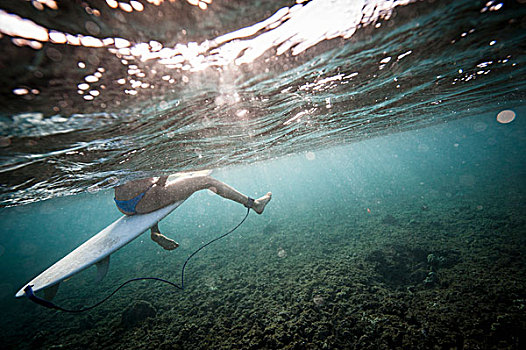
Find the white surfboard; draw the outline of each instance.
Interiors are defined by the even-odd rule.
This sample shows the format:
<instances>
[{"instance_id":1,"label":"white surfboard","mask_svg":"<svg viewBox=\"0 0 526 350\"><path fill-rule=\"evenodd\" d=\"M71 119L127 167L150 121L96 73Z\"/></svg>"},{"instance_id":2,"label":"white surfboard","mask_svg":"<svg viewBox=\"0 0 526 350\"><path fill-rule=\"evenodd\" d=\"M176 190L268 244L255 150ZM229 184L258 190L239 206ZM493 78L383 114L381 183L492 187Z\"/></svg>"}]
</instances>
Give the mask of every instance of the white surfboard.
<instances>
[{"instance_id":1,"label":"white surfboard","mask_svg":"<svg viewBox=\"0 0 526 350\"><path fill-rule=\"evenodd\" d=\"M111 254L132 241L161 220L185 201L179 201L156 211L145 214L138 214L131 216L123 216L98 233L22 287L16 294L17 298L24 296L26 294L24 290L30 284L33 292L37 292L41 290L48 291L47 299L51 299L54 295L58 287L59 283L95 264L97 265L98 273L98 280L102 279L108 270L110 253ZM203 172L175 174L175 180L196 174L204 174L208 175L211 171L203 171ZM170 176L169 182L173 176Z\"/></svg>"}]
</instances>

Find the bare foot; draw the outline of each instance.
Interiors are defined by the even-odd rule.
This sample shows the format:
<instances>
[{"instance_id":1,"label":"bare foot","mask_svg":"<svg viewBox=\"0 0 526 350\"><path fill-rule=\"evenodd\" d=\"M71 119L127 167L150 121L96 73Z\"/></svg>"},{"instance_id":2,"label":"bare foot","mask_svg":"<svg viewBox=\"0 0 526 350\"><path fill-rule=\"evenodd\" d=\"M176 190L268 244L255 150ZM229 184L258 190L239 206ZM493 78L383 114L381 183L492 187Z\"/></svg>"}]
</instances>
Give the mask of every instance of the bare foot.
<instances>
[{"instance_id":1,"label":"bare foot","mask_svg":"<svg viewBox=\"0 0 526 350\"><path fill-rule=\"evenodd\" d=\"M178 243L173 240L168 238L160 233L155 232L151 232L151 239L155 242L159 244L160 246L166 250L172 250L176 249L179 245Z\"/></svg>"},{"instance_id":2,"label":"bare foot","mask_svg":"<svg viewBox=\"0 0 526 350\"><path fill-rule=\"evenodd\" d=\"M273 193L269 192L267 194L255 200L252 208L256 213L261 214L263 213L265 207L270 200L271 200L272 194Z\"/></svg>"}]
</instances>

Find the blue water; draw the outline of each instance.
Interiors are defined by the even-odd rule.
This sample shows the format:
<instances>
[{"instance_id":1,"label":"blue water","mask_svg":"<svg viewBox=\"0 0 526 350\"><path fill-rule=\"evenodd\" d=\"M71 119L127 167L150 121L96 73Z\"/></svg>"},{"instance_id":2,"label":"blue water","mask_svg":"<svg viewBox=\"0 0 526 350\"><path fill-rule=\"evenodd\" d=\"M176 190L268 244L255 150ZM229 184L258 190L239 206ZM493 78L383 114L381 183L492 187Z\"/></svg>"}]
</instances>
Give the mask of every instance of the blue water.
<instances>
[{"instance_id":1,"label":"blue water","mask_svg":"<svg viewBox=\"0 0 526 350\"><path fill-rule=\"evenodd\" d=\"M131 13L104 2L38 10L38 4L5 2L0 15L17 14L51 31L86 36L127 39L130 45L117 50L116 40L102 49L21 36L0 25L2 95L0 107L0 271L1 345L10 349L150 349L254 349L258 348L333 349L525 348L526 340L526 211L526 141L524 73L525 6L521 1L499 2L308 1L297 5L289 1L235 3L215 0L204 10L183 1L134 7ZM49 310L14 295L25 283L122 215L114 206L112 187L132 178L211 168L214 177L255 198L271 191L274 196L262 215L251 213L239 230L199 252L187 265L184 292L157 282L134 282L92 311L76 315ZM233 228L247 212L244 207L201 190L160 223L161 232L181 244L175 251L164 251L145 234L112 255L108 276L97 284L93 267L62 283L53 302L74 309L94 304L131 277L161 277L179 284L182 264L195 249ZM251 34L226 40L223 36L286 12L288 16ZM145 58L144 54L158 55L161 43L166 57ZM512 121L502 119L503 112L515 115ZM76 12L77 21L66 18Z\"/></svg>"},{"instance_id":2,"label":"blue water","mask_svg":"<svg viewBox=\"0 0 526 350\"><path fill-rule=\"evenodd\" d=\"M456 251L468 267L480 248L471 241L481 240L499 246L503 243L491 240L506 238L521 245L508 247L504 254L520 254L513 264L524 267L521 256L524 252L524 139L522 119L506 126L497 123L491 113L421 130L372 139L351 145L297 155L251 165L218 169L213 175L246 193L257 196L271 189L274 197L262 217L251 213L247 222L231 236L207 248L189 263L187 271L187 289L183 292L147 283L128 287L88 316L87 327L76 317L45 310L25 300L14 300L13 295L29 279L120 216L113 204L111 190L55 199L19 207L3 209L2 306L5 315L3 329L12 336L27 331L25 327L32 323L33 332L23 334L25 341L42 342L44 347L65 343L74 348L103 337L94 335L95 329L105 335L119 323L121 310L134 299L147 300L157 307L158 317L168 317L170 324L156 327L175 327L176 332L190 320L215 327L222 327L212 315L233 313L232 318L247 317L258 321L262 309L270 313L302 305L308 309L313 303L311 293L321 293L331 306L359 307L331 297L346 284L331 280L332 265L394 244L415 247L431 252L449 249ZM228 230L243 216L244 208L206 192L196 194L160 224L161 230L182 244L175 252L165 252L150 240L146 234L113 255L109 274L101 284L94 284L95 269L88 270L61 285L56 303L72 307L92 304L129 278L147 275L171 279L178 283L181 265L186 257L201 244ZM128 339L133 328L113 336L102 347L146 346L141 341ZM306 266L324 267L316 274L309 274L300 283L289 280ZM299 300L287 300L277 305L266 305L281 297L287 286ZM207 342L198 337L187 343L200 347L221 344L219 340ZM399 223L388 228L381 221L388 214L396 217ZM504 219L509 228L493 230L490 225ZM429 223L424 229L411 223L415 221ZM513 276L522 287L525 281L523 276ZM44 340L39 340L37 332L45 332ZM369 281L372 286L383 285L377 281ZM482 131L477 123L484 123L487 127ZM279 257L280 250L286 251L286 257Z\"/></svg>"}]
</instances>

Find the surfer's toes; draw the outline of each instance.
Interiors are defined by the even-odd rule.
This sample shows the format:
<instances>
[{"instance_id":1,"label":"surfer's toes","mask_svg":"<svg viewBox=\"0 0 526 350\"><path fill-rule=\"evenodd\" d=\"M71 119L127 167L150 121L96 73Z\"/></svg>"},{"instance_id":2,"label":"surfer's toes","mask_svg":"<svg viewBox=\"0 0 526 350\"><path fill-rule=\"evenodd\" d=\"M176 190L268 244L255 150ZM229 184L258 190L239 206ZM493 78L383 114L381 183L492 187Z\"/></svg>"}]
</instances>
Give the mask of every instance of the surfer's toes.
<instances>
[{"instance_id":1,"label":"surfer's toes","mask_svg":"<svg viewBox=\"0 0 526 350\"><path fill-rule=\"evenodd\" d=\"M253 208L256 213L261 214L262 214L265 208L265 207L271 199L272 198L272 194L273 193L269 192L267 194L255 200Z\"/></svg>"},{"instance_id":2,"label":"surfer's toes","mask_svg":"<svg viewBox=\"0 0 526 350\"><path fill-rule=\"evenodd\" d=\"M173 250L179 247L179 244L176 242L170 239L167 239L167 241L159 244L166 250Z\"/></svg>"}]
</instances>

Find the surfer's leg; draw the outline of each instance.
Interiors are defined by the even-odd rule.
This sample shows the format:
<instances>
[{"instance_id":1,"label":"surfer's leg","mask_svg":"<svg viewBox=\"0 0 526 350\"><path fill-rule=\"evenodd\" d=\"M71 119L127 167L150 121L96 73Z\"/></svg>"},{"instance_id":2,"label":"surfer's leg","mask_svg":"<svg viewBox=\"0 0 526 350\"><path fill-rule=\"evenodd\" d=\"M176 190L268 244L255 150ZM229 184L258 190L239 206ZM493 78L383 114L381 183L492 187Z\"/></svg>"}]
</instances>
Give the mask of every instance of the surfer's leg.
<instances>
[{"instance_id":1,"label":"surfer's leg","mask_svg":"<svg viewBox=\"0 0 526 350\"><path fill-rule=\"evenodd\" d=\"M167 250L171 250L176 249L179 245L178 243L171 239L170 239L165 236L161 234L157 223L155 225L151 227L151 239L162 247Z\"/></svg>"},{"instance_id":2,"label":"surfer's leg","mask_svg":"<svg viewBox=\"0 0 526 350\"><path fill-rule=\"evenodd\" d=\"M209 176L197 176L184 179L178 184L171 185L164 187L171 191L178 193L183 188L182 192L186 192L187 196L189 196L195 192L200 190L207 189L215 193L224 198L234 201L243 205L247 205L249 197L241 193L225 183L213 178ZM252 209L259 214L262 213L267 203L270 201L272 195L269 191L266 195L255 200Z\"/></svg>"},{"instance_id":3,"label":"surfer's leg","mask_svg":"<svg viewBox=\"0 0 526 350\"><path fill-rule=\"evenodd\" d=\"M142 213L147 213L159 209L177 201L184 200L191 196L195 192L201 190L208 189L224 198L234 201L241 204L246 205L248 201L248 197L226 184L209 176L193 176L191 177L186 177L172 181L161 187L156 186L149 190L137 206L137 212ZM255 200L252 209L259 214L262 213L266 205L270 200L272 195L270 192L265 195Z\"/></svg>"},{"instance_id":4,"label":"surfer's leg","mask_svg":"<svg viewBox=\"0 0 526 350\"><path fill-rule=\"evenodd\" d=\"M247 205L249 197L241 193L225 183L213 178L209 176L203 176L203 183L200 189L207 189L215 193L224 198L234 201L243 205ZM260 214L262 213L267 203L270 201L272 195L269 191L266 195L254 200L254 203L252 207L253 210Z\"/></svg>"}]
</instances>

